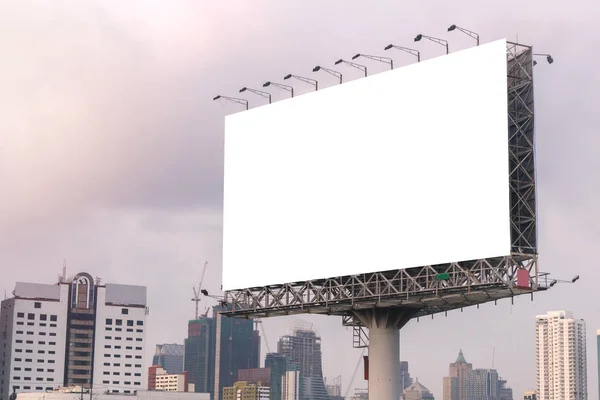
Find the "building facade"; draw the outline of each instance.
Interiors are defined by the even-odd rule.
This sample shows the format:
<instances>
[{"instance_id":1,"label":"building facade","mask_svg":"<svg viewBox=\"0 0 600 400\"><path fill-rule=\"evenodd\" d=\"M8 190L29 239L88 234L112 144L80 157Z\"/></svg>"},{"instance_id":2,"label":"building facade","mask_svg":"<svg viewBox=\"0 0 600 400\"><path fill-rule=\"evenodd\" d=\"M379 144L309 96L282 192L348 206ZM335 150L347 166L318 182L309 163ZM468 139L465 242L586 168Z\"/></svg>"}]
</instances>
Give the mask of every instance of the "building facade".
<instances>
[{"instance_id":1,"label":"building facade","mask_svg":"<svg viewBox=\"0 0 600 400\"><path fill-rule=\"evenodd\" d=\"M468 400L499 400L499 379L497 371L493 369L474 369L467 372L466 380L466 384L465 386Z\"/></svg>"},{"instance_id":2,"label":"building facade","mask_svg":"<svg viewBox=\"0 0 600 400\"><path fill-rule=\"evenodd\" d=\"M154 365L148 368L148 390L154 390L174 392L194 392L194 385L189 383L188 378L188 374L185 372L178 374L171 374L165 369L158 365Z\"/></svg>"},{"instance_id":3,"label":"building facade","mask_svg":"<svg viewBox=\"0 0 600 400\"><path fill-rule=\"evenodd\" d=\"M0 315L0 346L4 350L0 355L0 400L7 400L10 392L37 392L72 386L102 388L106 391L129 393L146 388L144 362L145 324L147 313L145 287L113 284L101 285L86 273L81 273L53 285L17 282L12 297L1 302ZM119 341L108 339L107 319L120 320Z\"/></svg>"},{"instance_id":4,"label":"building facade","mask_svg":"<svg viewBox=\"0 0 600 400\"><path fill-rule=\"evenodd\" d=\"M541 400L557 400L561 399L587 400L588 396L587 385L586 331L586 325L583 320L574 318L572 313L565 311L553 311L536 317L537 397Z\"/></svg>"},{"instance_id":5,"label":"building facade","mask_svg":"<svg viewBox=\"0 0 600 400\"><path fill-rule=\"evenodd\" d=\"M413 383L403 391L402 400L434 400L434 397L430 391L423 385L418 382L418 379L415 379L415 382Z\"/></svg>"},{"instance_id":6,"label":"building facade","mask_svg":"<svg viewBox=\"0 0 600 400\"><path fill-rule=\"evenodd\" d=\"M155 354L153 357L152 365L158 365L165 369L172 374L179 374L184 372L184 362L185 346L178 344L158 344L156 347Z\"/></svg>"},{"instance_id":7,"label":"building facade","mask_svg":"<svg viewBox=\"0 0 600 400\"><path fill-rule=\"evenodd\" d=\"M282 400L283 396L283 380L285 379L287 368L287 358L285 355L277 353L267 353L265 360L265 367L270 369L270 384L271 400Z\"/></svg>"},{"instance_id":8,"label":"building facade","mask_svg":"<svg viewBox=\"0 0 600 400\"><path fill-rule=\"evenodd\" d=\"M400 377L401 387L402 391L403 391L407 388L413 383L409 371L409 366L407 361L400 361Z\"/></svg>"},{"instance_id":9,"label":"building facade","mask_svg":"<svg viewBox=\"0 0 600 400\"><path fill-rule=\"evenodd\" d=\"M270 390L268 386L260 385L255 384L244 381L235 382L233 387L227 387L223 388L223 400L270 400Z\"/></svg>"},{"instance_id":10,"label":"building facade","mask_svg":"<svg viewBox=\"0 0 600 400\"><path fill-rule=\"evenodd\" d=\"M252 369L240 369L238 372L237 381L242 382L248 382L249 384L253 384L265 386L270 386L270 375L271 373L270 368L254 368Z\"/></svg>"}]
</instances>

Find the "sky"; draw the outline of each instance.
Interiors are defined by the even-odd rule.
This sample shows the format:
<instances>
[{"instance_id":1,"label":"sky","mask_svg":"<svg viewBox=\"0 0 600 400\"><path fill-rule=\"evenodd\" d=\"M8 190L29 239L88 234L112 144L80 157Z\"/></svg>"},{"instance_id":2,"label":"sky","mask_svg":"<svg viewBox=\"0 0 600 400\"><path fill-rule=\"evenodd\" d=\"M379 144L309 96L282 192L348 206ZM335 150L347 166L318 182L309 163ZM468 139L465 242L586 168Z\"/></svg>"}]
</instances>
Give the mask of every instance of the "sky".
<instances>
[{"instance_id":1,"label":"sky","mask_svg":"<svg viewBox=\"0 0 600 400\"><path fill-rule=\"evenodd\" d=\"M542 58L535 70L540 269L564 280L581 274L577 284L560 284L545 293L505 301L409 323L401 333L401 359L409 361L411 374L441 399L442 379L461 348L476 368L496 367L518 396L535 385L535 315L567 308L587 322L588 384L590 398L598 398L595 333L600 326L600 302L593 300L599 272L596 252L600 237L600 164L599 149L600 59L600 3L594 0L566 4L555 0L427 2L307 0L299 2L269 0L102 2L101 1L0 1L0 289L10 294L16 281L56 282L66 257L69 273L85 271L105 281L147 285L150 310L148 343L183 342L187 321L193 317L192 286L198 282L204 262L209 261L204 287L215 294L220 288L224 115L240 110L238 105L211 101L215 94L236 95L239 88L278 79L289 73L318 78L322 86L336 83L333 77L312 74L312 67L360 52L380 54L387 43L411 47L414 35L422 33L449 39L451 52L473 46L470 37L445 30L452 23L480 33L482 43L504 38L533 46L538 53L551 53L556 62L549 66ZM342 327L339 317L303 316L322 336L325 377L342 376L342 388L367 387L360 368L354 381L350 381L362 351L352 348L352 332ZM267 336L262 349L273 348L294 318L264 319ZM418 43L424 60L444 54L441 45ZM408 54L393 53L397 66L414 62ZM386 64L369 63L370 74L386 70ZM360 71L345 70L344 78L360 78ZM272 90L274 101L285 98L286 91ZM309 85L295 84L298 95L311 89ZM264 103L260 97L248 97L254 107ZM203 299L202 308L215 303Z\"/></svg>"}]
</instances>

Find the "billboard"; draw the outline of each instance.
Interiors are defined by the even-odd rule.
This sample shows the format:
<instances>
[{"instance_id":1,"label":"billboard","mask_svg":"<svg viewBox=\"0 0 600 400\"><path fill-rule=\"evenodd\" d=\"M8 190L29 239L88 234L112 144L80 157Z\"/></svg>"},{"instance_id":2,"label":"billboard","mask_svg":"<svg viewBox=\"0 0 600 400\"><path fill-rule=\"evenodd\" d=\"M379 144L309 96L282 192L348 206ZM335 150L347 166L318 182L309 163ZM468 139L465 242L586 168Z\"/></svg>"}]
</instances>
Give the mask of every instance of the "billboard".
<instances>
[{"instance_id":1,"label":"billboard","mask_svg":"<svg viewBox=\"0 0 600 400\"><path fill-rule=\"evenodd\" d=\"M229 290L509 255L511 251L510 223L506 40L491 43L393 70L228 116L225 121L223 253L223 290Z\"/></svg>"}]
</instances>

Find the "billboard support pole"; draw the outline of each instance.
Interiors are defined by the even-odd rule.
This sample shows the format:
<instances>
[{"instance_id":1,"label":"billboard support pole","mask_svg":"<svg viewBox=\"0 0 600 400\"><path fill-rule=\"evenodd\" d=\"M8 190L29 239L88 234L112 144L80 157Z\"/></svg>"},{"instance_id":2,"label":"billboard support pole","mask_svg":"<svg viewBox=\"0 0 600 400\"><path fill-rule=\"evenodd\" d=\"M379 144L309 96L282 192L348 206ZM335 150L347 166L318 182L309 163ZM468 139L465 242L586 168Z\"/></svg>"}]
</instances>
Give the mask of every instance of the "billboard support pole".
<instances>
[{"instance_id":1,"label":"billboard support pole","mask_svg":"<svg viewBox=\"0 0 600 400\"><path fill-rule=\"evenodd\" d=\"M369 373L368 387L369 399L399 399L402 393L400 382L399 343L400 330L415 314L417 310L404 308L374 308L363 310L356 310L353 315L362 322L369 330L369 343L368 347Z\"/></svg>"}]
</instances>

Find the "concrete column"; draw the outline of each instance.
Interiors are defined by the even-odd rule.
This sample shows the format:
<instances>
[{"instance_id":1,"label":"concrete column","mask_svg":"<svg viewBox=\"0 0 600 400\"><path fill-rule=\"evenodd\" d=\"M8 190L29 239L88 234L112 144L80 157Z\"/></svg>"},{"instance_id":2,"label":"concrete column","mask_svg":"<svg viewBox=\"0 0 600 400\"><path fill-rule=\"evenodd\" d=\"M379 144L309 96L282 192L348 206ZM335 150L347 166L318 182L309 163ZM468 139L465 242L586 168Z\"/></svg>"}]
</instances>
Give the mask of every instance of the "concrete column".
<instances>
[{"instance_id":1,"label":"concrete column","mask_svg":"<svg viewBox=\"0 0 600 400\"><path fill-rule=\"evenodd\" d=\"M369 395L369 399L390 399L399 400L401 395L400 380L399 345L400 329L393 327L379 327L373 326L369 328L369 345L368 349L369 361L369 379L368 383Z\"/></svg>"},{"instance_id":2,"label":"concrete column","mask_svg":"<svg viewBox=\"0 0 600 400\"><path fill-rule=\"evenodd\" d=\"M353 311L354 315L369 329L369 344L368 348L369 362L369 379L368 383L369 399L374 400L388 399L393 400L399 400L402 393L400 385L399 341L401 328L419 311L415 309L391 308L373 308L371 309Z\"/></svg>"}]
</instances>

